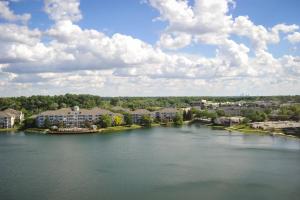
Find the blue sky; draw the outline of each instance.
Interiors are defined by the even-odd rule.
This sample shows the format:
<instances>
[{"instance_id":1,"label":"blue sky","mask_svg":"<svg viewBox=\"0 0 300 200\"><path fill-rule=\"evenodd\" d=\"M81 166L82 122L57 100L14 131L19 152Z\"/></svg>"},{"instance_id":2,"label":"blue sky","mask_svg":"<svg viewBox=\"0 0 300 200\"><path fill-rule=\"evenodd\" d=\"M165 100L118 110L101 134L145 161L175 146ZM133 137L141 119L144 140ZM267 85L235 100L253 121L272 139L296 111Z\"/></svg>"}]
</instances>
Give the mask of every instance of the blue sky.
<instances>
[{"instance_id":1,"label":"blue sky","mask_svg":"<svg viewBox=\"0 0 300 200\"><path fill-rule=\"evenodd\" d=\"M160 34L164 29L167 23L154 19L159 15L158 11L154 9L147 4L140 0L92 0L85 0L80 2L80 9L84 17L78 24L83 28L90 28L105 32L109 35L116 33L120 33L133 36L149 43L154 44L159 38ZM296 24L300 22L300 1L296 0L241 0L236 0L236 8L231 8L233 16L248 15L254 23L268 27L271 27L279 23ZM24 0L19 2L11 2L11 8L17 13L31 13L33 19L29 22L29 26L33 28L47 29L52 23L43 9L43 0ZM213 47L209 45L193 45L195 46L184 48L182 51L195 54L198 53L209 56L213 56L215 52ZM271 51L277 56L283 55L287 52L299 55L299 51L293 51L288 42L282 41L279 46L271 47ZM246 38L236 38L243 42L248 43ZM189 5L193 5L195 1L189 1Z\"/></svg>"},{"instance_id":2,"label":"blue sky","mask_svg":"<svg viewBox=\"0 0 300 200\"><path fill-rule=\"evenodd\" d=\"M235 0L233 5L230 0L188 0L182 2L174 0L151 0L147 1L135 0L80 0L66 0L64 4L56 0L20 0L18 1L2 1L6 7L14 15L5 15L4 8L0 13L0 26L9 33L7 26L13 24L19 27L27 27L29 36L20 34L20 38L30 37L30 49L39 48L54 55L53 60L42 59L44 55L32 57L35 52L25 52L24 56L16 57L20 50L12 57L8 51L20 43L16 37L8 39L8 35L2 39L4 56L0 60L0 78L3 96L41 94L48 90L52 94L68 92L118 96L123 95L198 95L237 95L244 93L256 95L291 94L299 94L300 90L298 82L300 47L297 37L300 21L300 1L294 0ZM84 77L90 72L95 75L94 79L100 82L94 90L86 91L87 86L80 89L68 85L65 89L52 87L48 77L54 76L63 79L67 76ZM102 40L96 41L91 34L87 32L92 29L106 36L108 41L115 45L113 54L114 58L104 59L100 48ZM77 38L66 40L61 39L66 33L85 37L86 41L100 42L98 46L79 44ZM135 51L129 55L134 41L150 46L138 50L140 54L136 55ZM253 85L261 77L269 77L268 81L262 85L259 92ZM176 84L188 85L190 92L173 89ZM147 80L147 84L141 85L135 90L131 90L133 84L141 80ZM81 54L92 54L98 55L83 62ZM20 20L26 12L32 17L24 23ZM272 28L280 24L290 26L281 28L274 32ZM57 10L46 11L47 4L54 5ZM188 14L194 13L194 22L189 24ZM286 81L281 77L277 77L278 73L288 73ZM161 92L155 92L157 86L167 84ZM60 59L56 54L70 56L69 60ZM205 21L206 17L212 17L215 25ZM271 90L267 87L279 87L288 89ZM36 36L32 36L33 29L40 33ZM78 14L82 16L74 19L72 14ZM18 43L11 43L12 39L16 39ZM5 85L14 90L4 89ZM63 80L57 80L57 84L61 84ZM30 88L26 91L22 90L23 87ZM177 10L173 11L174 6L178 6ZM29 77L36 77L37 82ZM215 12L216 17L209 15ZM122 46L114 43L119 41ZM170 61L177 62L170 65ZM139 62L134 58L139 57ZM198 14L197 9L202 10ZM288 62L288 68L284 67ZM121 51L128 48L126 52Z\"/></svg>"}]
</instances>

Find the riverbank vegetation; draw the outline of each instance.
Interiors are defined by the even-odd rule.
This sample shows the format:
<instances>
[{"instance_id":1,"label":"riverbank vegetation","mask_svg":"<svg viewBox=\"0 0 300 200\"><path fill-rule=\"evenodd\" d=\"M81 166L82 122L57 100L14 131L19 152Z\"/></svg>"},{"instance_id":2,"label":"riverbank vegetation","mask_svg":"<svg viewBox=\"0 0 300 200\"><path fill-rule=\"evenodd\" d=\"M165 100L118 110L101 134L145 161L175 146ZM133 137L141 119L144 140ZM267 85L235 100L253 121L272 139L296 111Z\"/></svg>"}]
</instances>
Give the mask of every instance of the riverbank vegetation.
<instances>
[{"instance_id":1,"label":"riverbank vegetation","mask_svg":"<svg viewBox=\"0 0 300 200\"><path fill-rule=\"evenodd\" d=\"M26 116L31 116L47 110L52 110L69 107L78 106L81 108L87 108L100 107L110 109L115 106L121 106L125 108L134 109L144 108L149 110L164 107L188 107L193 101L197 101L200 99L205 99L209 101L218 102L224 102L231 101L229 102L248 101L268 101L272 100L275 101L286 102L291 101L300 103L300 95L292 96L244 96L222 97L209 97L205 96L201 97L142 97L103 97L91 95L87 95L65 94L66 95L44 96L39 96L41 95L27 97L23 96L19 97L0 97L0 110L7 108L12 108L18 110L22 110Z\"/></svg>"},{"instance_id":2,"label":"riverbank vegetation","mask_svg":"<svg viewBox=\"0 0 300 200\"><path fill-rule=\"evenodd\" d=\"M230 131L253 132L263 132L262 130L254 129L248 125L252 122L261 122L271 120L291 120L300 121L300 96L283 96L261 97L103 97L91 95L83 95L65 94L67 95L49 96L13 97L6 97L0 98L0 110L11 108L25 112L25 119L20 126L12 129L4 129L0 131L15 130L29 130L39 132L54 128L57 130L61 128L66 128L64 122L59 122L56 124L52 125L47 117L42 128L36 125L36 114L40 113L46 110L57 110L55 109L77 106L84 108L100 107L114 112L114 116L108 115L101 115L98 120L92 121L85 121L84 128L95 130L102 130L113 131L126 130L131 127L148 127L160 125L168 126L172 125L179 126L187 122L200 121L211 124L217 128L220 128L218 124L215 124L215 119L222 117L229 117L236 116L222 110L222 107L212 108L214 107L197 108L193 107L193 102L203 98L214 103L229 102L237 102L242 101L249 102L250 107L245 106L240 111L239 116L244 118L242 123L238 125L229 123L229 127L225 128ZM169 107L177 108L181 111L171 118L159 119L154 116L146 114L141 117L137 123L136 118L133 123L131 111L137 109L145 109L149 111L159 110L162 108L171 108ZM251 101L276 101L280 102L276 108L272 107L251 107ZM288 103L293 101L293 104Z\"/></svg>"}]
</instances>

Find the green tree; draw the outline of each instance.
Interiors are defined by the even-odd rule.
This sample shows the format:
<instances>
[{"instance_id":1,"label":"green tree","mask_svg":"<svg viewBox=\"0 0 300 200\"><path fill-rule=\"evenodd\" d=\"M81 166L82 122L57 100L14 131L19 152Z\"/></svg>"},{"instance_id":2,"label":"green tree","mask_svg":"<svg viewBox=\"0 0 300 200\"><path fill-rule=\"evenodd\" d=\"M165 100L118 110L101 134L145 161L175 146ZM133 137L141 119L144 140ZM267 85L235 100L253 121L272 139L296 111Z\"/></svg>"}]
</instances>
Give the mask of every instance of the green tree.
<instances>
[{"instance_id":1,"label":"green tree","mask_svg":"<svg viewBox=\"0 0 300 200\"><path fill-rule=\"evenodd\" d=\"M51 126L51 125L50 121L48 117L46 117L44 121L44 128L50 128Z\"/></svg>"},{"instance_id":2,"label":"green tree","mask_svg":"<svg viewBox=\"0 0 300 200\"><path fill-rule=\"evenodd\" d=\"M132 125L133 123L132 117L129 113L125 113L124 116L124 120L126 125Z\"/></svg>"},{"instance_id":3,"label":"green tree","mask_svg":"<svg viewBox=\"0 0 300 200\"><path fill-rule=\"evenodd\" d=\"M151 127L152 122L152 118L148 115L143 115L141 119L141 124L146 127Z\"/></svg>"},{"instance_id":4,"label":"green tree","mask_svg":"<svg viewBox=\"0 0 300 200\"><path fill-rule=\"evenodd\" d=\"M56 103L52 103L49 107L50 110L54 110L58 109L59 105Z\"/></svg>"},{"instance_id":5,"label":"green tree","mask_svg":"<svg viewBox=\"0 0 300 200\"><path fill-rule=\"evenodd\" d=\"M225 116L225 111L223 110L217 110L216 112L218 116Z\"/></svg>"},{"instance_id":6,"label":"green tree","mask_svg":"<svg viewBox=\"0 0 300 200\"><path fill-rule=\"evenodd\" d=\"M112 121L111 116L107 115L102 115L101 117L100 115L99 123L100 127L104 128L111 127L112 123Z\"/></svg>"},{"instance_id":7,"label":"green tree","mask_svg":"<svg viewBox=\"0 0 300 200\"><path fill-rule=\"evenodd\" d=\"M192 120L193 119L193 115L192 110L188 110L186 117L186 120Z\"/></svg>"},{"instance_id":8,"label":"green tree","mask_svg":"<svg viewBox=\"0 0 300 200\"><path fill-rule=\"evenodd\" d=\"M67 104L65 103L61 103L59 107L62 108L66 108L67 106Z\"/></svg>"},{"instance_id":9,"label":"green tree","mask_svg":"<svg viewBox=\"0 0 300 200\"><path fill-rule=\"evenodd\" d=\"M26 118L23 122L23 128L27 129L28 128L35 128L36 126L36 119L34 118Z\"/></svg>"},{"instance_id":10,"label":"green tree","mask_svg":"<svg viewBox=\"0 0 300 200\"><path fill-rule=\"evenodd\" d=\"M183 120L186 121L187 119L187 113L185 109L183 112Z\"/></svg>"},{"instance_id":11,"label":"green tree","mask_svg":"<svg viewBox=\"0 0 300 200\"><path fill-rule=\"evenodd\" d=\"M258 111L251 109L245 109L247 110L243 110L242 113L243 116L254 122L258 122L265 121L267 118L267 114L262 111Z\"/></svg>"},{"instance_id":12,"label":"green tree","mask_svg":"<svg viewBox=\"0 0 300 200\"><path fill-rule=\"evenodd\" d=\"M173 120L174 124L177 125L182 125L183 123L183 115L179 113L176 113L176 115Z\"/></svg>"},{"instance_id":13,"label":"green tree","mask_svg":"<svg viewBox=\"0 0 300 200\"><path fill-rule=\"evenodd\" d=\"M113 106L118 106L120 101L119 98L113 98L110 100L110 104Z\"/></svg>"}]
</instances>

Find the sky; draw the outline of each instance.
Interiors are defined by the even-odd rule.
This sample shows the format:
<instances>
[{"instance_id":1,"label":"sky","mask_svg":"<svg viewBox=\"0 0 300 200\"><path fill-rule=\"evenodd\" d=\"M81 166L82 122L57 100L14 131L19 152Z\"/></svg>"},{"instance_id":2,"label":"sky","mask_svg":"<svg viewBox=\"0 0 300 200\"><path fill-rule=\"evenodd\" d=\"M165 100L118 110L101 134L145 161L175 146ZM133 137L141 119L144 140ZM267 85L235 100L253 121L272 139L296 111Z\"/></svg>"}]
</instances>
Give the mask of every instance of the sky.
<instances>
[{"instance_id":1,"label":"sky","mask_svg":"<svg viewBox=\"0 0 300 200\"><path fill-rule=\"evenodd\" d=\"M58 95L67 93L84 94L91 94L103 96L229 96L252 95L300 95L300 1L294 0L132 0L0 0L0 96Z\"/></svg>"}]
</instances>

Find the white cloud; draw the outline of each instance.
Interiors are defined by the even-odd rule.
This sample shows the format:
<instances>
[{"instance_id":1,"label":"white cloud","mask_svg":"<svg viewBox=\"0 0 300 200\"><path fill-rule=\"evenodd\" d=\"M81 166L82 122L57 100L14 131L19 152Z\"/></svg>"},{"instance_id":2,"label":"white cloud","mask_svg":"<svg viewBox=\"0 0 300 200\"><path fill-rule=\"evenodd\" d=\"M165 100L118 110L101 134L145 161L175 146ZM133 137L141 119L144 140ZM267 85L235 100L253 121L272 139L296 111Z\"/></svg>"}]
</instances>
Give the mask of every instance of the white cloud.
<instances>
[{"instance_id":1,"label":"white cloud","mask_svg":"<svg viewBox=\"0 0 300 200\"><path fill-rule=\"evenodd\" d=\"M292 85L299 84L298 76L300 72L299 57L288 55L280 57L274 57L268 50L268 45L277 43L281 40L282 34L289 34L288 39L296 35L297 25L278 24L270 28L255 24L246 16L239 16L234 18L230 15L229 8L234 2L227 0L196 0L194 5L190 6L186 0L149 0L150 4L160 12L159 20L167 20L168 24L156 45L152 45L132 36L116 33L111 36L94 29L84 29L74 23L82 18L79 8L79 1L56 1L45 0L45 11L54 22L47 30L43 31L15 24L0 24L0 60L0 94L23 92L26 86L28 94L37 93L63 93L67 92L104 94L109 95L197 95L205 94L210 95L235 95L259 89L259 94L277 94L276 88L281 87L280 92L293 93L300 92L300 88ZM207 57L175 51L191 44L195 45L202 44L213 45L216 49L215 56ZM251 47L234 40L235 35L249 38L251 42ZM164 51L171 48L172 52Z\"/></svg>"},{"instance_id":2,"label":"white cloud","mask_svg":"<svg viewBox=\"0 0 300 200\"><path fill-rule=\"evenodd\" d=\"M293 32L299 28L297 25L290 25L280 24L276 25L269 30L263 26L261 25L256 25L250 20L248 16L240 16L236 18L235 19L233 24L232 31L233 33L241 36L245 36L249 38L251 40L253 47L255 51L263 50L267 50L267 48L268 44L272 44L279 43L280 41L280 32L285 33Z\"/></svg>"},{"instance_id":3,"label":"white cloud","mask_svg":"<svg viewBox=\"0 0 300 200\"><path fill-rule=\"evenodd\" d=\"M27 13L20 15L16 14L11 10L10 10L9 6L9 2L7 1L0 1L0 18L13 22L22 21L20 22L26 23L31 17L31 15Z\"/></svg>"},{"instance_id":4,"label":"white cloud","mask_svg":"<svg viewBox=\"0 0 300 200\"><path fill-rule=\"evenodd\" d=\"M294 33L287 36L287 39L292 43L300 43L300 32L294 32Z\"/></svg>"},{"instance_id":5,"label":"white cloud","mask_svg":"<svg viewBox=\"0 0 300 200\"><path fill-rule=\"evenodd\" d=\"M45 0L45 6L44 8L45 12L49 15L50 19L55 20L53 21L67 20L74 21L72 22L79 21L82 17L82 16L79 8L80 4L79 0Z\"/></svg>"},{"instance_id":6,"label":"white cloud","mask_svg":"<svg viewBox=\"0 0 300 200\"><path fill-rule=\"evenodd\" d=\"M157 45L163 48L171 49L175 50L179 48L181 48L187 46L191 43L192 38L191 35L183 33L166 33L161 35L160 40Z\"/></svg>"}]
</instances>

